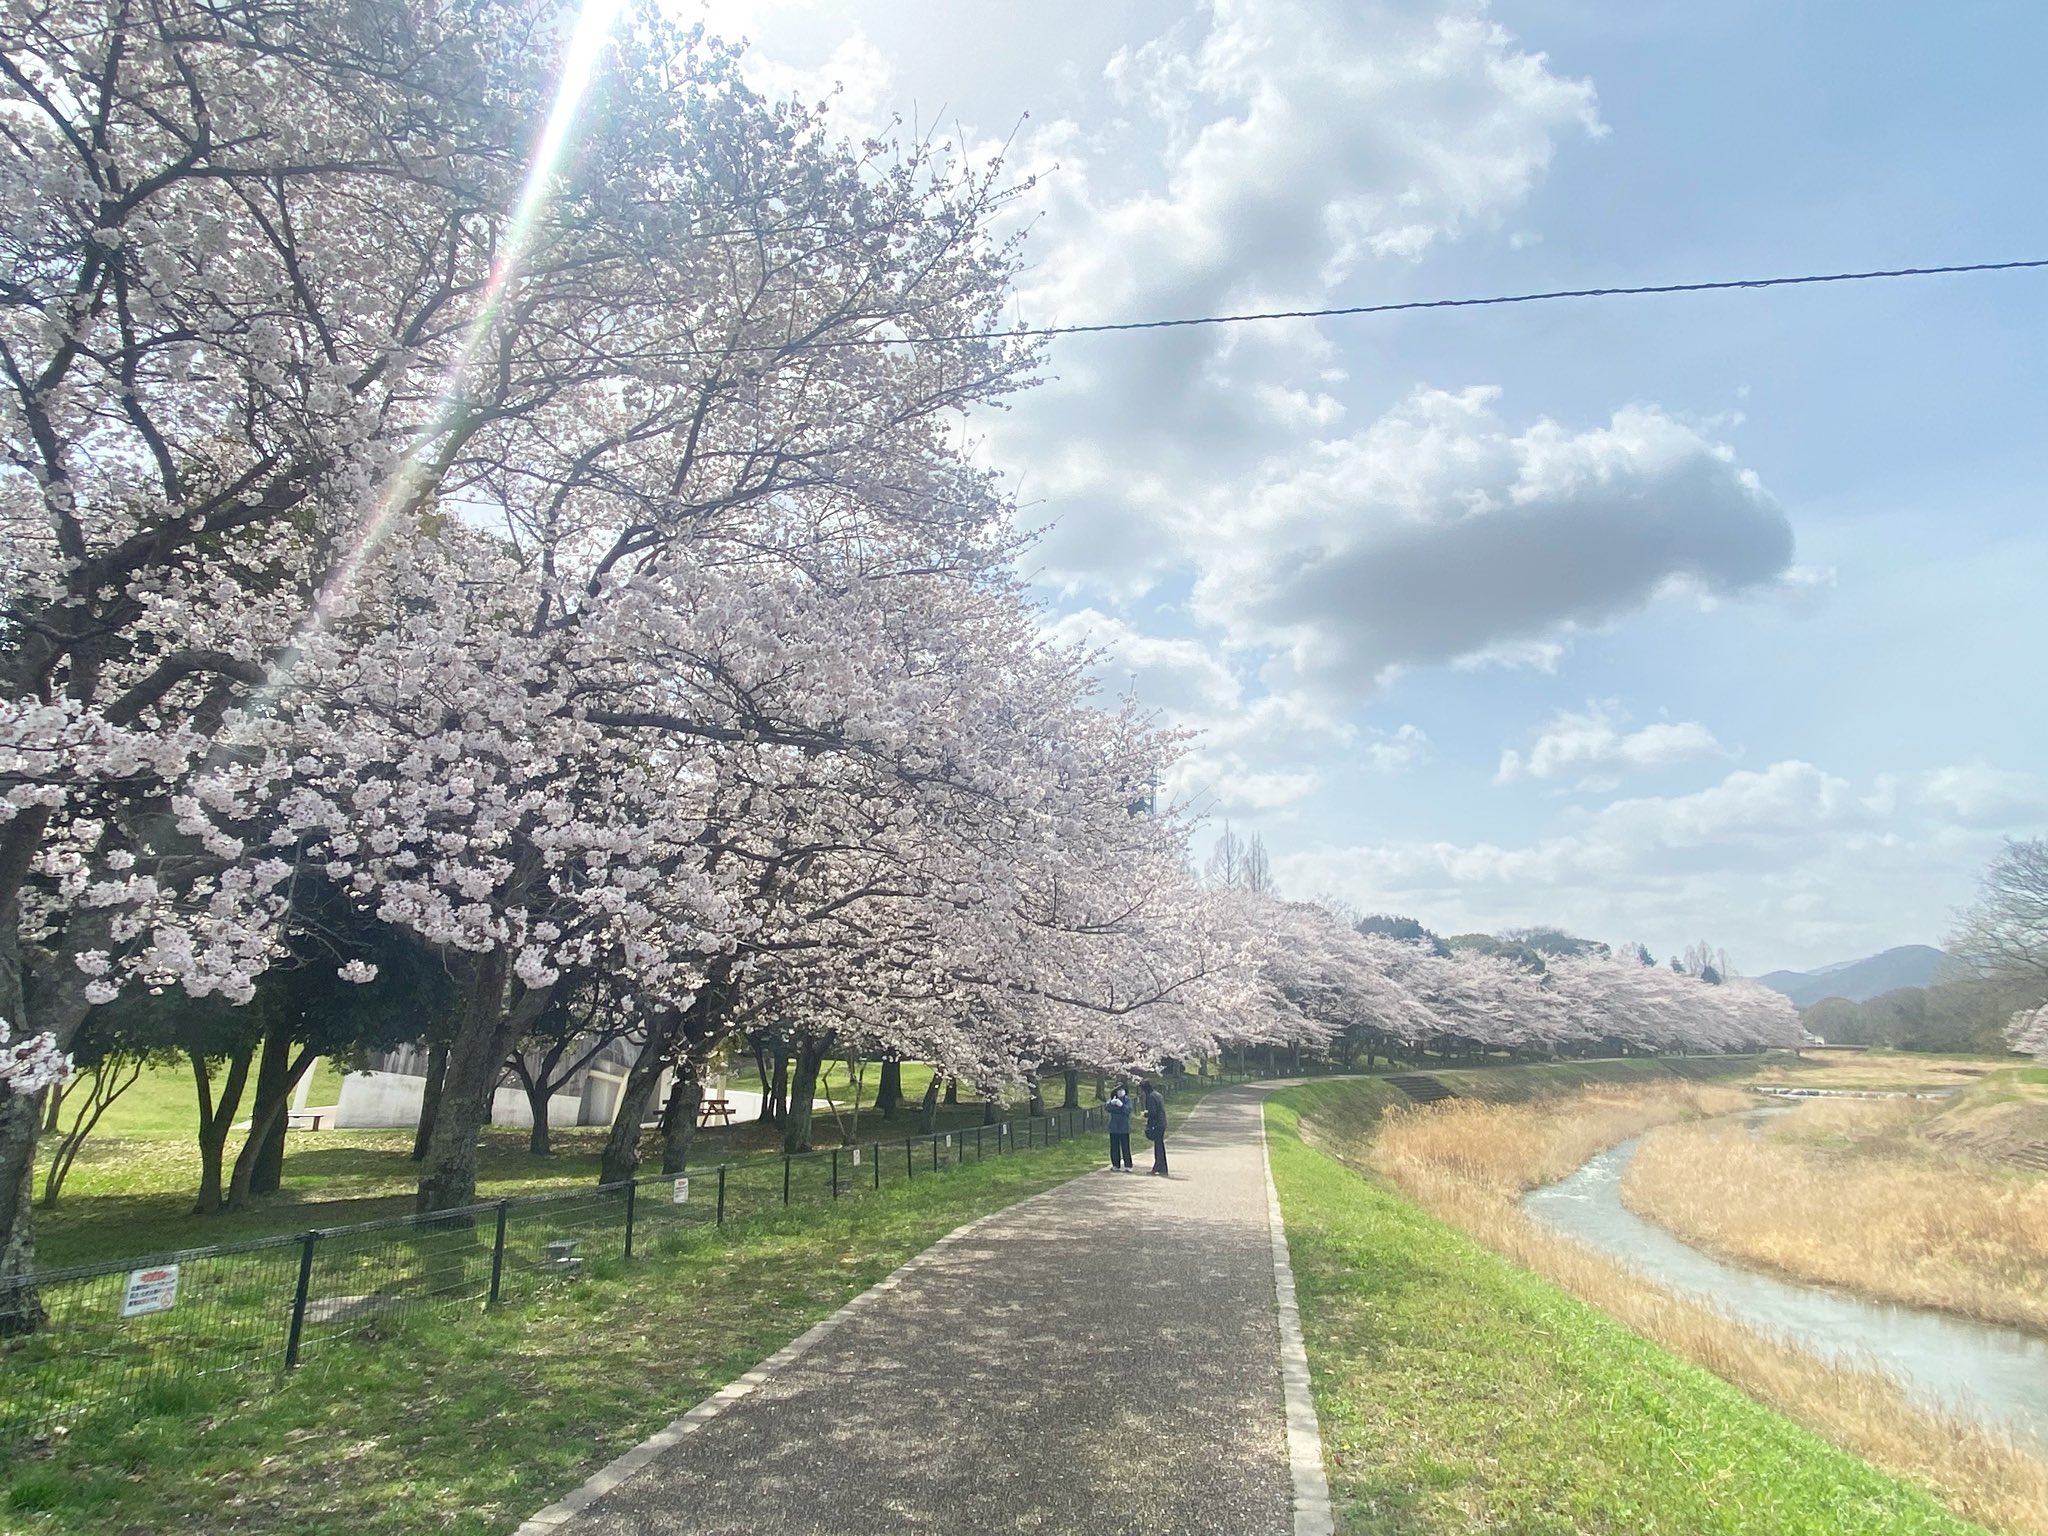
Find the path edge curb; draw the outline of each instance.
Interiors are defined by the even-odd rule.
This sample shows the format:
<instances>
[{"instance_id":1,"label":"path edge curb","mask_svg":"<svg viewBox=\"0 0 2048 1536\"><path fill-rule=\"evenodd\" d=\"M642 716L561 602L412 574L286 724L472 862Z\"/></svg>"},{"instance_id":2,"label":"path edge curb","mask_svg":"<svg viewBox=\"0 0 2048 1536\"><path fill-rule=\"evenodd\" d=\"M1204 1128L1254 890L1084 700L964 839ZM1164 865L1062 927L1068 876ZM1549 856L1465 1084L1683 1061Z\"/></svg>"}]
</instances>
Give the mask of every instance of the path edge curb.
<instances>
[{"instance_id":1,"label":"path edge curb","mask_svg":"<svg viewBox=\"0 0 2048 1536\"><path fill-rule=\"evenodd\" d=\"M1266 1101L1262 1095L1256 1106L1259 1115L1260 1149L1266 1187L1279 1335L1279 1347L1292 1495L1294 1536L1333 1536L1335 1528L1319 1423L1312 1398L1310 1373L1300 1323L1300 1316L1280 1201L1272 1172L1265 1116Z\"/></svg>"},{"instance_id":2,"label":"path edge curb","mask_svg":"<svg viewBox=\"0 0 2048 1536\"><path fill-rule=\"evenodd\" d=\"M598 1499L611 1492L729 1408L751 1394L919 1270L934 1262L947 1248L966 1239L984 1225L1049 1196L1074 1180L1068 1180L981 1216L945 1234L736 1379L712 1393L663 1428L603 1466L571 1492L527 1518L514 1529L513 1536L556 1536L577 1516Z\"/></svg>"}]
</instances>

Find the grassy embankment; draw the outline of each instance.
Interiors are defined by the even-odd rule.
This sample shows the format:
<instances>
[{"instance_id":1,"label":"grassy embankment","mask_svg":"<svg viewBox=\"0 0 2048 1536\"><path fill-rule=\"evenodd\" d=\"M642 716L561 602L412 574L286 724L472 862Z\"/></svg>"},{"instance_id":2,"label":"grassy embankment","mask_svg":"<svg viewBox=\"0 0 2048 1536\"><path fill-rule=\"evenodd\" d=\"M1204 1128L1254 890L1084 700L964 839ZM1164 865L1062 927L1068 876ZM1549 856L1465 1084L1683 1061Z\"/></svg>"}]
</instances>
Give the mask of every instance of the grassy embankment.
<instances>
[{"instance_id":1,"label":"grassy embankment","mask_svg":"<svg viewBox=\"0 0 2048 1536\"><path fill-rule=\"evenodd\" d=\"M0 1472L0 1536L134 1536L186 1529L240 1536L399 1536L426 1529L469 1536L505 1531L961 1223L1055 1185L1101 1162L1102 1142L1092 1135L1046 1150L959 1166L938 1177L888 1185L880 1196L799 1205L719 1228L673 1228L632 1262L598 1258L573 1282L546 1286L493 1313L479 1310L398 1320L319 1353L290 1378L236 1376L156 1386L121 1413L80 1423L58 1441ZM1168 1107L1176 1123L1203 1095L1185 1090Z\"/></svg>"},{"instance_id":2,"label":"grassy embankment","mask_svg":"<svg viewBox=\"0 0 2048 1536\"><path fill-rule=\"evenodd\" d=\"M1527 1220L1512 1197L1652 1119L1716 1108L1719 1090L1665 1087L1632 1106L1604 1088L1587 1101L1549 1100L1529 1108L1466 1102L1420 1112L1399 1108L1382 1084L1326 1084L1285 1093L1268 1114L1335 1494L1347 1532L1582 1531L1930 1532L1970 1530L1969 1518L2014 1531L2048 1532L2048 1467L1983 1432L1918 1411L1883 1377L1841 1368L1756 1335Z\"/></svg>"},{"instance_id":3,"label":"grassy embankment","mask_svg":"<svg viewBox=\"0 0 2048 1536\"><path fill-rule=\"evenodd\" d=\"M281 1189L245 1210L197 1217L190 1210L201 1170L196 1142L196 1091L190 1073L167 1067L149 1070L112 1108L82 1149L54 1210L37 1212L38 1266L46 1269L367 1221L411 1213L420 1168L410 1158L411 1129L289 1130ZM479 1198L488 1200L586 1188L596 1181L605 1127L564 1127L551 1131L552 1154L538 1158L529 1153L527 1129L486 1127L479 1156ZM857 1119L844 1063L831 1063L816 1108L812 1139L819 1149L911 1135L919 1123L915 1095L921 1095L932 1071L922 1063L904 1063L905 1107L887 1121L872 1109L880 1067L867 1063ZM704 1164L779 1151L781 1133L773 1124L750 1120L702 1131L692 1160ZM954 1131L980 1124L984 1113L970 1086L962 1085L963 1104L938 1110L937 1130ZM311 1102L332 1103L340 1080L323 1061ZM44 1138L35 1180L40 1196L55 1138ZM1060 1104L1064 1085L1055 1077L1043 1087L1048 1105ZM1091 1080L1082 1087L1083 1106L1093 1103ZM1021 1113L1021 1103L1008 1106L1005 1115Z\"/></svg>"},{"instance_id":4,"label":"grassy embankment","mask_svg":"<svg viewBox=\"0 0 2048 1536\"><path fill-rule=\"evenodd\" d=\"M1800 1279L1840 1286L1872 1296L2048 1333L2048 1173L2013 1160L2035 1148L2048 1154L2048 1069L1991 1072L1953 1100L1813 1100L1767 1122L1757 1136L1741 1123L1669 1126L1646 1137L1623 1182L1629 1208L1714 1251Z\"/></svg>"}]
</instances>

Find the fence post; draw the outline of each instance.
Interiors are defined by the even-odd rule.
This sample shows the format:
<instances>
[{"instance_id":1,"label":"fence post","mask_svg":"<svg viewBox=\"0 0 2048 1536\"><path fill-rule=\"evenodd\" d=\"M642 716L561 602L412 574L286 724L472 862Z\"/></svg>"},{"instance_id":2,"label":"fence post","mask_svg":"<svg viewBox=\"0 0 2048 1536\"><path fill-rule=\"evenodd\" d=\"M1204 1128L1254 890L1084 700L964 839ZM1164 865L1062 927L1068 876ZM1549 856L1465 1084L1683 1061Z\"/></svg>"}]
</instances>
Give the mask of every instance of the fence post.
<instances>
[{"instance_id":1,"label":"fence post","mask_svg":"<svg viewBox=\"0 0 2048 1536\"><path fill-rule=\"evenodd\" d=\"M784 1157L783 1203L786 1207L790 1202L791 1160L791 1156L786 1153Z\"/></svg>"},{"instance_id":2,"label":"fence post","mask_svg":"<svg viewBox=\"0 0 2048 1536\"><path fill-rule=\"evenodd\" d=\"M831 1155L832 1198L836 1200L840 1196L839 1173L839 1149L833 1148Z\"/></svg>"},{"instance_id":3,"label":"fence post","mask_svg":"<svg viewBox=\"0 0 2048 1536\"><path fill-rule=\"evenodd\" d=\"M509 1200L502 1199L497 1203L496 1216L496 1227L493 1251L490 1285L487 1305L495 1306L500 1300L502 1272L509 1204Z\"/></svg>"},{"instance_id":4,"label":"fence post","mask_svg":"<svg viewBox=\"0 0 2048 1536\"><path fill-rule=\"evenodd\" d=\"M914 1138L906 1137L904 1145L906 1157L906 1178L914 1177Z\"/></svg>"},{"instance_id":5,"label":"fence post","mask_svg":"<svg viewBox=\"0 0 2048 1536\"><path fill-rule=\"evenodd\" d=\"M934 1174L940 1169L940 1137L936 1132L931 1139L932 1167Z\"/></svg>"},{"instance_id":6,"label":"fence post","mask_svg":"<svg viewBox=\"0 0 2048 1536\"><path fill-rule=\"evenodd\" d=\"M718 1179L716 1213L716 1225L722 1225L725 1213L726 1193L727 1165L721 1164L718 1170Z\"/></svg>"},{"instance_id":7,"label":"fence post","mask_svg":"<svg viewBox=\"0 0 2048 1536\"><path fill-rule=\"evenodd\" d=\"M636 1204L637 1180L629 1179L626 1186L626 1199L624 1249L623 1257L628 1260L632 1259Z\"/></svg>"},{"instance_id":8,"label":"fence post","mask_svg":"<svg viewBox=\"0 0 2048 1536\"><path fill-rule=\"evenodd\" d=\"M874 1190L879 1191L881 1187L880 1154L880 1146L877 1142L871 1149L871 1159Z\"/></svg>"},{"instance_id":9,"label":"fence post","mask_svg":"<svg viewBox=\"0 0 2048 1536\"><path fill-rule=\"evenodd\" d=\"M300 1263L288 1335L285 1364L286 1369L295 1369L299 1358L304 1320L317 1242L321 1234L317 1228L308 1231L303 1235Z\"/></svg>"}]
</instances>

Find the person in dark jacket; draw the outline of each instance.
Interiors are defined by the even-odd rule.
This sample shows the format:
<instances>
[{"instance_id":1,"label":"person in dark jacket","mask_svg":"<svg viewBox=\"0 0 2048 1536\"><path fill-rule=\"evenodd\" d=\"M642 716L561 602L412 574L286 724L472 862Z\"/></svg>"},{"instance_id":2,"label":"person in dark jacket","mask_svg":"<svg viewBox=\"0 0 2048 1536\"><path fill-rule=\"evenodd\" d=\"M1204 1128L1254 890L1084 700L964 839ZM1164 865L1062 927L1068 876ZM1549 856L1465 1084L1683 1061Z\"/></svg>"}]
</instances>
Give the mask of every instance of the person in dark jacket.
<instances>
[{"instance_id":1,"label":"person in dark jacket","mask_svg":"<svg viewBox=\"0 0 2048 1536\"><path fill-rule=\"evenodd\" d=\"M1165 1144L1166 1116L1164 1101L1157 1087L1148 1080L1140 1084L1143 1096L1145 1136L1153 1143L1154 1161L1151 1174L1163 1177L1168 1176L1168 1164Z\"/></svg>"},{"instance_id":2,"label":"person in dark jacket","mask_svg":"<svg viewBox=\"0 0 2048 1536\"><path fill-rule=\"evenodd\" d=\"M1120 1084L1112 1090L1106 1105L1112 1171L1131 1171L1133 1164L1131 1152L1131 1121L1132 1105L1126 1089Z\"/></svg>"}]
</instances>

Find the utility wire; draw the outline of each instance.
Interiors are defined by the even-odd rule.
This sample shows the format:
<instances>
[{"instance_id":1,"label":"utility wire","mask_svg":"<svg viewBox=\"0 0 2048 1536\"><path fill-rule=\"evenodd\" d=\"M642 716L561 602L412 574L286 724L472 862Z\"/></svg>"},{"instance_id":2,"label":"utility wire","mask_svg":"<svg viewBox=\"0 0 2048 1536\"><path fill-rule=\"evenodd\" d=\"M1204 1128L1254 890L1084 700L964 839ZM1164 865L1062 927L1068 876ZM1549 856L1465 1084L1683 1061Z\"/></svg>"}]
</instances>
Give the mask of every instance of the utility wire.
<instances>
[{"instance_id":1,"label":"utility wire","mask_svg":"<svg viewBox=\"0 0 2048 1536\"><path fill-rule=\"evenodd\" d=\"M814 347L892 346L905 344L1045 338L1178 329L1281 320L1350 318L1402 312L1507 306L1569 300L1761 289L2048 268L2048 258L2023 260L1682 283L1540 291L1506 295L1400 301L1356 306L1253 312L1151 320L1018 328L1006 331L901 337L818 338L805 344Z\"/></svg>"}]
</instances>

